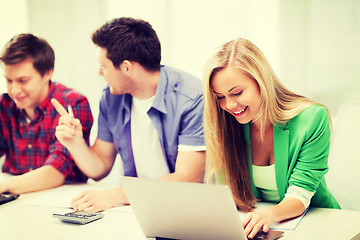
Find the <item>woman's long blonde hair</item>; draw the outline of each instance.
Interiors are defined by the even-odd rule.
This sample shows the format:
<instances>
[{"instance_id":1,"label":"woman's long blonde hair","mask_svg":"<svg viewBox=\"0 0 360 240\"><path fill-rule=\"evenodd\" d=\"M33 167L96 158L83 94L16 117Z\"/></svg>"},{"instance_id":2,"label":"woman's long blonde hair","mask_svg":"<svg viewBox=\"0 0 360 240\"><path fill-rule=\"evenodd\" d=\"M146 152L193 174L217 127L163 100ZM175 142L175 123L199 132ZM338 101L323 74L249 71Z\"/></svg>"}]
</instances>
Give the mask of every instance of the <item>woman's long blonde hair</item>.
<instances>
[{"instance_id":1,"label":"woman's long blonde hair","mask_svg":"<svg viewBox=\"0 0 360 240\"><path fill-rule=\"evenodd\" d=\"M267 122L271 122L276 125L284 123L296 116L302 111L308 107L317 103L303 96L295 94L286 88L279 80L263 54L253 43L245 39L240 38L223 44L217 52L210 58L205 67L203 78L204 100L205 104L204 113L204 125L207 150L207 159L205 177L205 181L210 183L216 181L224 184L228 184L233 193L235 201L239 208L248 211L253 208L256 200L252 193L251 188L247 147L245 140L243 125L239 123L233 116L220 108L216 96L213 92L211 86L212 77L218 72L226 67L230 67L245 71L250 77L256 81L259 87L260 95L260 109L257 115L253 121L257 121L260 126L260 132L264 131Z\"/></svg>"}]
</instances>

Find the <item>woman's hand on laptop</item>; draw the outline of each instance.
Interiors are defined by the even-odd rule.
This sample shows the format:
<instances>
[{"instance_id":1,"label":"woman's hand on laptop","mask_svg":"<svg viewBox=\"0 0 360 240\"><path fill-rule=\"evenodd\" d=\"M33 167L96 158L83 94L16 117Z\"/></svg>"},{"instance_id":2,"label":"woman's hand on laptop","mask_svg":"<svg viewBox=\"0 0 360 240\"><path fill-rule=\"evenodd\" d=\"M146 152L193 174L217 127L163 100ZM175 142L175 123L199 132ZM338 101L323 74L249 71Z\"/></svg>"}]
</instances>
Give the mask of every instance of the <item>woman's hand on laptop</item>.
<instances>
[{"instance_id":1,"label":"woman's hand on laptop","mask_svg":"<svg viewBox=\"0 0 360 240\"><path fill-rule=\"evenodd\" d=\"M75 211L81 211L98 212L106 210L118 204L128 204L128 200L123 189L121 188L111 188L113 189L101 190L88 190L79 195L73 199L71 205Z\"/></svg>"},{"instance_id":2,"label":"woman's hand on laptop","mask_svg":"<svg viewBox=\"0 0 360 240\"><path fill-rule=\"evenodd\" d=\"M258 211L250 212L246 214L242 222L243 226L244 226L245 232L249 239L252 239L261 228L265 233L269 230L271 223L276 222L282 221L288 219L299 216L305 211L305 207L303 203L298 198L292 197L285 197L281 202L277 204L272 206L266 207Z\"/></svg>"},{"instance_id":3,"label":"woman's hand on laptop","mask_svg":"<svg viewBox=\"0 0 360 240\"><path fill-rule=\"evenodd\" d=\"M268 232L270 226L274 219L272 212L272 208L271 207L267 207L258 211L250 212L246 214L242 221L242 223L244 227L245 233L249 239L250 239L254 238L257 233L262 229L263 232Z\"/></svg>"}]
</instances>

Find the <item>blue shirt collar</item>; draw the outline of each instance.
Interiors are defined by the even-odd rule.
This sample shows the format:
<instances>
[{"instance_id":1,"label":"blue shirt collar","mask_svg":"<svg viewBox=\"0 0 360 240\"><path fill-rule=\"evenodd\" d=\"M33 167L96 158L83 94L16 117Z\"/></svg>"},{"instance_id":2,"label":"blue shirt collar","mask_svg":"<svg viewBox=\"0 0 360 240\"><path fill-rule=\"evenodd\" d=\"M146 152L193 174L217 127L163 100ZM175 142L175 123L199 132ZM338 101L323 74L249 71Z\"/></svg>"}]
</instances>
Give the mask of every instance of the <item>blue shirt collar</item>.
<instances>
[{"instance_id":1,"label":"blue shirt collar","mask_svg":"<svg viewBox=\"0 0 360 240\"><path fill-rule=\"evenodd\" d=\"M160 76L158 84L155 95L154 103L153 103L152 107L165 114L167 113L166 107L165 104L165 97L167 89L168 81L167 75L163 67L161 67L160 72Z\"/></svg>"},{"instance_id":2,"label":"blue shirt collar","mask_svg":"<svg viewBox=\"0 0 360 240\"><path fill-rule=\"evenodd\" d=\"M162 66L160 70L160 76L155 95L155 98L153 103L152 108L154 108L160 112L167 114L167 111L165 101L166 92L167 90L168 80L166 72ZM129 94L125 94L125 95L123 99L123 104L120 105L128 112L131 112L132 96Z\"/></svg>"}]
</instances>

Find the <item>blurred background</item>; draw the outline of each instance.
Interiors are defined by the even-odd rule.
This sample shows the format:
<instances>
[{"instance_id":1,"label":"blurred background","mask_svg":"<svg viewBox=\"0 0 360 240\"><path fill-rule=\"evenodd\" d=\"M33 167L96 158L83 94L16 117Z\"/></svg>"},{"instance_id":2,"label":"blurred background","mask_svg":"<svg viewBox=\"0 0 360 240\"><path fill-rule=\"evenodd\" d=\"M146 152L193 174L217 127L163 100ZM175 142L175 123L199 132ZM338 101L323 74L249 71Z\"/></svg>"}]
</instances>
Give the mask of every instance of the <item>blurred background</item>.
<instances>
[{"instance_id":1,"label":"blurred background","mask_svg":"<svg viewBox=\"0 0 360 240\"><path fill-rule=\"evenodd\" d=\"M29 32L46 39L54 49L56 57L54 73L52 80L62 83L83 93L90 101L95 121L91 136L93 143L97 134L98 105L102 90L105 86L105 81L98 76L99 65L96 59L96 49L90 38L92 32L110 19L124 16L144 19L150 23L157 33L162 45L162 64L174 66L201 78L204 64L210 55L223 43L238 37L247 38L256 44L264 53L282 82L292 91L307 96L323 103L330 109L332 116L336 115L342 103L360 96L360 17L360 1L355 0L189 0L59 0L0 0L0 48L15 34ZM6 84L0 67L0 92L6 92Z\"/></svg>"},{"instance_id":2,"label":"blurred background","mask_svg":"<svg viewBox=\"0 0 360 240\"><path fill-rule=\"evenodd\" d=\"M319 101L328 106L332 114L336 114L342 102L360 96L360 13L360 0L242 0L134 0L128 1L118 0L0 0L0 48L14 35L23 32L30 32L46 39L54 49L56 57L53 79L81 92L89 99L96 120L98 113L98 104L102 89L106 82L97 75L99 67L96 58L96 49L90 38L92 32L108 20L121 16L140 18L150 22L160 38L162 46L162 64L171 65L189 72L201 78L204 63L220 44L240 36L251 40L262 50L282 82L291 90ZM1 71L0 92L6 92L5 80ZM92 139L96 138L96 125L92 134Z\"/></svg>"}]
</instances>

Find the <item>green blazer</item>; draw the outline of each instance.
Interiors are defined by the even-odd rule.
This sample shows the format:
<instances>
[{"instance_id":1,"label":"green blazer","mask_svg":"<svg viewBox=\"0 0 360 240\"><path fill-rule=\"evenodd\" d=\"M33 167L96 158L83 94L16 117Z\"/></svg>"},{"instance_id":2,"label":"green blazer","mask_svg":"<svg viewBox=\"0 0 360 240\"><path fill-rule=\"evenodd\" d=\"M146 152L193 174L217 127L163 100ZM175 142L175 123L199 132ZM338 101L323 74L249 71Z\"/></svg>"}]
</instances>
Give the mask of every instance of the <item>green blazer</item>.
<instances>
[{"instance_id":1,"label":"green blazer","mask_svg":"<svg viewBox=\"0 0 360 240\"><path fill-rule=\"evenodd\" d=\"M327 188L324 176L328 170L328 160L330 141L330 127L328 114L325 108L319 105L313 105L302 111L300 114L281 126L273 126L275 167L276 182L280 198L282 201L289 185L294 185L305 189L314 193L310 206L329 208L341 208L336 200ZM245 134L248 146L252 187L253 194L257 198L261 197L255 186L253 179L252 171L249 124L245 124Z\"/></svg>"}]
</instances>

